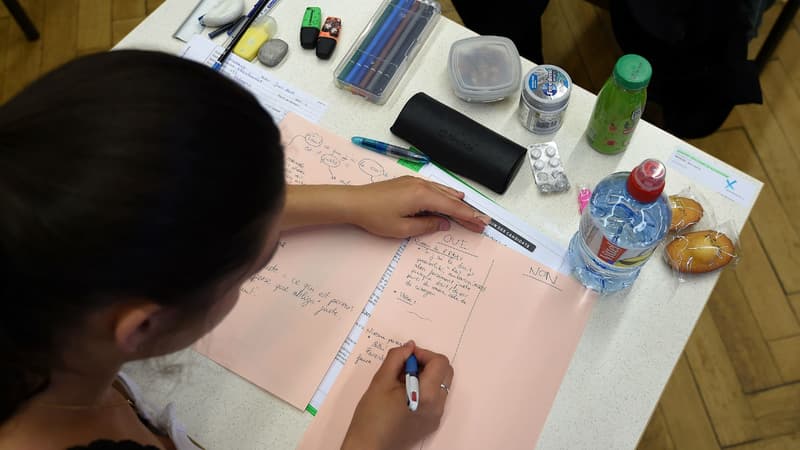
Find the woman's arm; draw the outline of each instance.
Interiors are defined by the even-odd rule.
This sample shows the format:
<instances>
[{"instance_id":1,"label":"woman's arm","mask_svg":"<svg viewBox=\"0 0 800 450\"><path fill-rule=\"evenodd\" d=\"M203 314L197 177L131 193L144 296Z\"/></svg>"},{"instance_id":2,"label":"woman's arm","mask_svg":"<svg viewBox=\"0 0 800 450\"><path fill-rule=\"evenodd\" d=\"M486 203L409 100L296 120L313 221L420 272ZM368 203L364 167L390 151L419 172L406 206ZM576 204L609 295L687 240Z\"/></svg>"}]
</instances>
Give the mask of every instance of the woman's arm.
<instances>
[{"instance_id":1,"label":"woman's arm","mask_svg":"<svg viewBox=\"0 0 800 450\"><path fill-rule=\"evenodd\" d=\"M481 232L491 219L463 202L464 194L448 187L415 177L405 176L396 179L360 186L312 185L288 185L286 203L280 225L282 231L305 226L346 223L356 225L374 234L389 237L407 237L450 228L450 224L446 216L456 221L471 231Z\"/></svg>"}]
</instances>

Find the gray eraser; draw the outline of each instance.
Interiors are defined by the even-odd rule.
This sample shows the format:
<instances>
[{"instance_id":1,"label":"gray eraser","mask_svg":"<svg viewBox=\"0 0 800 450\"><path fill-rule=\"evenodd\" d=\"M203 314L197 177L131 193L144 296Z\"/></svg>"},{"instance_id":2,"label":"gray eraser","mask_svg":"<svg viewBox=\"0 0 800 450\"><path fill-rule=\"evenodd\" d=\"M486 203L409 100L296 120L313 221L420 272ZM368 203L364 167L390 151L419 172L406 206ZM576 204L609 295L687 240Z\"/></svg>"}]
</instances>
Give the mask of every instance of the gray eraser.
<instances>
[{"instance_id":1,"label":"gray eraser","mask_svg":"<svg viewBox=\"0 0 800 450\"><path fill-rule=\"evenodd\" d=\"M262 45L258 53L258 60L265 65L269 67L274 67L280 63L288 52L288 44L284 41L280 39L271 39Z\"/></svg>"}]
</instances>

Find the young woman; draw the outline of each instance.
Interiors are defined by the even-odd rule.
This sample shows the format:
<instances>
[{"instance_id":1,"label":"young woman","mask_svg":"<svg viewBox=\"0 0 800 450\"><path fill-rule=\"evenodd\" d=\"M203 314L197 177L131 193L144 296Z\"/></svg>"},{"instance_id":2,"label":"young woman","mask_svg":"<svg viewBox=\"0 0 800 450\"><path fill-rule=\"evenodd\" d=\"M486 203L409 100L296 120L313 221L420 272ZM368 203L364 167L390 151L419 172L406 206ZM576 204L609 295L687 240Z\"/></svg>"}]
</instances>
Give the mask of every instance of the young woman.
<instances>
[{"instance_id":1,"label":"young woman","mask_svg":"<svg viewBox=\"0 0 800 450\"><path fill-rule=\"evenodd\" d=\"M285 186L279 130L254 98L239 86L203 66L164 54L121 50L76 60L40 79L0 108L0 300L4 306L0 321L0 449L116 448L190 448L194 445L174 427L161 430L137 400L137 388L118 372L123 363L170 353L189 346L219 323L237 302L239 285L271 260L280 231L308 225L350 223L382 236L403 237L449 228L448 215L473 231L481 231L486 219L461 202L462 193L411 177L360 187L330 186ZM356 411L342 448L367 449L405 448L435 429L443 410L453 370L446 357L410 344L391 350ZM424 366L420 376L425 401L414 414L406 408L400 375L405 358L414 353Z\"/></svg>"}]
</instances>

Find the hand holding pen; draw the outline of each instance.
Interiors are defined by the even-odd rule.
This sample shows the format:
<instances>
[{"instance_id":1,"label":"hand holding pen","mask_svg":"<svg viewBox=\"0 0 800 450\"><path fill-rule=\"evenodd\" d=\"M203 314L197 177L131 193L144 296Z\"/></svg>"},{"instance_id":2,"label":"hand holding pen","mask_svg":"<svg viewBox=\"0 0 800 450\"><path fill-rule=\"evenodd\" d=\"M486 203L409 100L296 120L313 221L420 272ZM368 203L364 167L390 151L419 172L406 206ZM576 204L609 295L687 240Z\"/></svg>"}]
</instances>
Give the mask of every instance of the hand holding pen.
<instances>
[{"instance_id":1,"label":"hand holding pen","mask_svg":"<svg viewBox=\"0 0 800 450\"><path fill-rule=\"evenodd\" d=\"M404 345L389 350L381 366L374 376L370 385L356 408L350 427L342 445L342 449L368 448L373 449L407 449L437 429L443 412L453 378L453 369L446 356L416 346L412 340ZM406 361L413 355L418 362L418 373L419 383L418 406L415 412L409 409L405 380Z\"/></svg>"}]
</instances>

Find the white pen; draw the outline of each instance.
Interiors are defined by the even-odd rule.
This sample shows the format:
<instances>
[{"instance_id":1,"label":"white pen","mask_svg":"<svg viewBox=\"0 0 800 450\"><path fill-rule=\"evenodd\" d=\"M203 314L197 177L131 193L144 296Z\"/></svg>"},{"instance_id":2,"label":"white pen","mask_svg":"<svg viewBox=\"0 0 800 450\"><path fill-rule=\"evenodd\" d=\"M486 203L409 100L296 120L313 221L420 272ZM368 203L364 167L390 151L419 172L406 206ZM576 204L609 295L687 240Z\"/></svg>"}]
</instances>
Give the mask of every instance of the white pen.
<instances>
[{"instance_id":1,"label":"white pen","mask_svg":"<svg viewBox=\"0 0 800 450\"><path fill-rule=\"evenodd\" d=\"M411 411L416 411L419 404L419 390L418 367L417 358L412 354L407 360L405 366L405 374L406 372L405 380L406 390L408 401L408 406Z\"/></svg>"}]
</instances>

